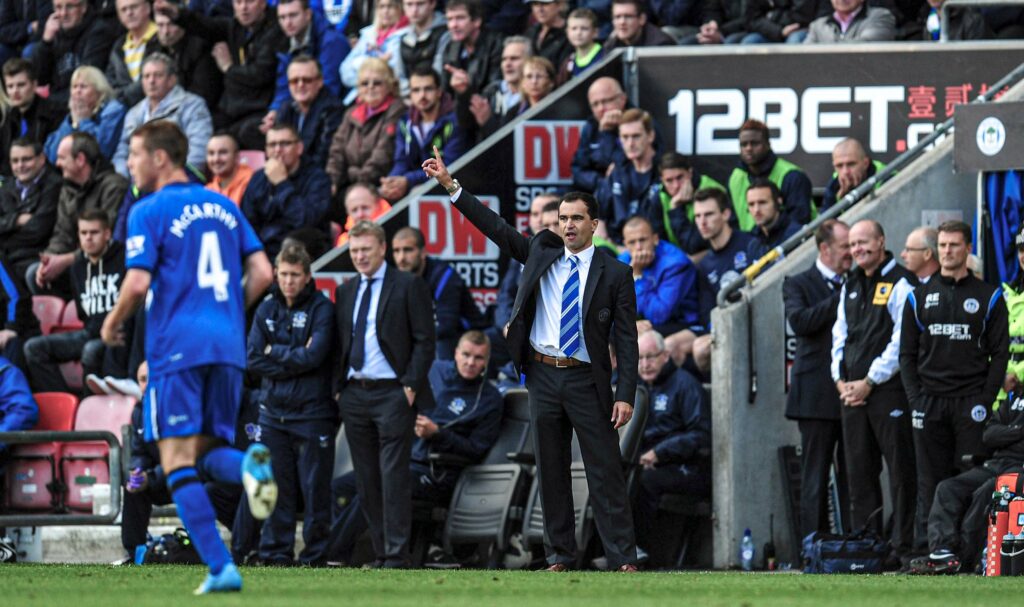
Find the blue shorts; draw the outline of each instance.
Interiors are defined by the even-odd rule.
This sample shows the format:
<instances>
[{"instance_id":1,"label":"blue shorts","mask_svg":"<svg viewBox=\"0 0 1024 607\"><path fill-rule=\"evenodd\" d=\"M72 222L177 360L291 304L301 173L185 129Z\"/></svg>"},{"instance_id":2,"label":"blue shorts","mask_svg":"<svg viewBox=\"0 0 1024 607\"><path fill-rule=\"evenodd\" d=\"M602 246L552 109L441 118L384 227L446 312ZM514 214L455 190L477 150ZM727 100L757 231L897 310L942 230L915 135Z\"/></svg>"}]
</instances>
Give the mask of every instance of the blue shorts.
<instances>
[{"instance_id":1,"label":"blue shorts","mask_svg":"<svg viewBox=\"0 0 1024 607\"><path fill-rule=\"evenodd\" d=\"M157 441L164 438L203 435L222 439L233 444L241 402L243 377L243 371L236 367L225 365L204 365L151 377L144 398L144 441Z\"/></svg>"}]
</instances>

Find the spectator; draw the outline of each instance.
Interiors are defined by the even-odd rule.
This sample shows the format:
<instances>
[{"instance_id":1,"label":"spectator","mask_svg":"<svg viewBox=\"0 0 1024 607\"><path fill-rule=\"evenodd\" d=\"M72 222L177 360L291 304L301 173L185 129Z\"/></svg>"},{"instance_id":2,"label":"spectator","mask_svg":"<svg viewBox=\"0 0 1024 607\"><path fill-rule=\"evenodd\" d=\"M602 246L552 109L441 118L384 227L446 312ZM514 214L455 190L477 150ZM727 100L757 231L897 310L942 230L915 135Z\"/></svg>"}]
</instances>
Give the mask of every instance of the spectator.
<instances>
[{"instance_id":1,"label":"spectator","mask_svg":"<svg viewBox=\"0 0 1024 607\"><path fill-rule=\"evenodd\" d=\"M947 33L947 40L955 41L964 40L978 40L996 37L985 17L978 11L968 7L955 6L947 9L949 29ZM923 30L921 36L924 40L937 41L941 39L941 11L945 0L928 0L926 5L922 6L916 24L918 28L923 24Z\"/></svg>"},{"instance_id":2,"label":"spectator","mask_svg":"<svg viewBox=\"0 0 1024 607\"><path fill-rule=\"evenodd\" d=\"M749 119L741 126L739 134L740 157L737 167L733 169L728 182L729 191L737 216L740 228L745 231L750 230L754 227L754 221L747 210L746 199L746 191L754 177L766 177L780 189L785 205L782 212L797 224L807 224L811 219L811 203L812 186L810 180L800 167L775 155L771 148L769 129L764 123L757 120Z\"/></svg>"},{"instance_id":3,"label":"spectator","mask_svg":"<svg viewBox=\"0 0 1024 607\"><path fill-rule=\"evenodd\" d=\"M276 90L270 113L280 112L293 99L291 95L291 79L288 73L288 68L294 59L300 57L312 57L316 59L320 68L321 84L332 98L339 99L342 93L342 87L339 70L342 62L351 50L347 38L331 26L327 20L310 9L309 0L286 0L277 4L277 17L281 30L288 39L288 51L278 55ZM268 123L265 116L262 130L266 132L273 120Z\"/></svg>"},{"instance_id":4,"label":"spectator","mask_svg":"<svg viewBox=\"0 0 1024 607\"><path fill-rule=\"evenodd\" d=\"M684 330L703 331L700 327L696 269L687 257L673 244L660 240L647 219L641 216L632 216L623 226L623 241L626 249L617 259L632 267L637 300L637 330L639 335L652 329L660 334L669 334Z\"/></svg>"},{"instance_id":5,"label":"spectator","mask_svg":"<svg viewBox=\"0 0 1024 607\"><path fill-rule=\"evenodd\" d=\"M288 82L290 98L275 117L274 124L289 124L299 130L304 146L304 154L309 161L320 169L325 168L331 140L341 121L344 109L340 99L324 87L322 72L318 61L306 54L293 57L288 67Z\"/></svg>"},{"instance_id":6,"label":"spectator","mask_svg":"<svg viewBox=\"0 0 1024 607\"><path fill-rule=\"evenodd\" d=\"M786 43L802 43L808 36L808 26L817 16L817 0L748 0L744 6L745 28L748 33L738 41L743 44Z\"/></svg>"},{"instance_id":7,"label":"spectator","mask_svg":"<svg viewBox=\"0 0 1024 607\"><path fill-rule=\"evenodd\" d=\"M597 15L591 10L584 8L578 8L570 12L567 21L566 36L571 48L568 58L556 65L559 69L557 83L561 85L573 77L580 76L584 71L600 62L605 54L604 48L597 40L599 25Z\"/></svg>"},{"instance_id":8,"label":"spectator","mask_svg":"<svg viewBox=\"0 0 1024 607\"><path fill-rule=\"evenodd\" d=\"M748 211L756 225L751 231L753 239L748 246L747 254L750 261L756 261L794 235L800 230L800 226L794 223L782 211L784 203L781 193L774 183L762 177L753 179L746 193Z\"/></svg>"},{"instance_id":9,"label":"spectator","mask_svg":"<svg viewBox=\"0 0 1024 607\"><path fill-rule=\"evenodd\" d=\"M884 533L880 517L870 518L882 505L882 492L879 483L883 457L888 471L893 513L890 562L909 557L914 538L914 512L916 504L916 480L912 433L907 396L899 376L899 353L904 302L912 289L913 275L897 264L891 253L885 250L885 235L880 223L863 219L852 226L849 235L853 260L857 265L842 288L836 322L832 331L831 374L843 405L841 415L851 508L851 528L856 529L873 524L879 534Z\"/></svg>"},{"instance_id":10,"label":"spectator","mask_svg":"<svg viewBox=\"0 0 1024 607\"><path fill-rule=\"evenodd\" d=\"M743 2L739 0L706 0L702 5L702 23L696 34L691 37L681 39L679 44L697 44L706 45L739 43L747 34Z\"/></svg>"},{"instance_id":11,"label":"spectator","mask_svg":"<svg viewBox=\"0 0 1024 607\"><path fill-rule=\"evenodd\" d=\"M182 8L168 0L156 0L154 6L156 12L166 14L177 24L214 44L212 52L217 68L223 75L223 91L216 107L211 109L215 128L229 131L244 149L258 149L263 143L263 134L259 130L260 123L273 99L277 73L278 53L283 53L288 48L288 41L280 29L273 11L267 9L267 0L234 0L234 18L210 17Z\"/></svg>"},{"instance_id":12,"label":"spectator","mask_svg":"<svg viewBox=\"0 0 1024 607\"><path fill-rule=\"evenodd\" d=\"M356 182L347 188L344 198L344 205L347 219L344 229L337 239L335 246L343 246L348 240L349 232L354 225L361 221L374 221L391 210L391 205L381 197L373 185L362 182Z\"/></svg>"},{"instance_id":13,"label":"spectator","mask_svg":"<svg viewBox=\"0 0 1024 607\"><path fill-rule=\"evenodd\" d=\"M598 31L598 38L603 40L607 38L611 35L612 29L611 0L578 0L573 4L579 8L585 8L594 12L598 19L599 28Z\"/></svg>"},{"instance_id":14,"label":"spectator","mask_svg":"<svg viewBox=\"0 0 1024 607\"><path fill-rule=\"evenodd\" d=\"M13 140L24 137L38 142L44 142L47 135L58 127L66 112L65 108L35 93L38 85L32 64L25 59L15 58L3 63L3 79L8 105L6 110L0 118L0 176L9 176L8 153Z\"/></svg>"},{"instance_id":15,"label":"spectator","mask_svg":"<svg viewBox=\"0 0 1024 607\"><path fill-rule=\"evenodd\" d=\"M846 138L836 145L832 153L832 161L835 172L825 188L819 212L823 213L851 191L883 169L885 165L881 162L872 160L858 140L851 138Z\"/></svg>"},{"instance_id":16,"label":"spectator","mask_svg":"<svg viewBox=\"0 0 1024 607\"><path fill-rule=\"evenodd\" d=\"M535 55L545 58L555 66L561 66L574 51L566 36L566 0L530 0L529 4L532 14L534 23L525 32L525 36L531 40Z\"/></svg>"},{"instance_id":17,"label":"spectator","mask_svg":"<svg viewBox=\"0 0 1024 607\"><path fill-rule=\"evenodd\" d=\"M207 144L206 159L207 168L210 174L210 179L206 186L210 190L226 196L240 206L242 198L254 173L249 166L239 161L239 147L236 139L228 132L217 132L212 136Z\"/></svg>"},{"instance_id":18,"label":"spectator","mask_svg":"<svg viewBox=\"0 0 1024 607\"><path fill-rule=\"evenodd\" d=\"M276 256L286 235L294 230L306 227L321 227L330 199L330 183L325 173L302 156L304 147L297 130L289 125L275 125L266 135L267 161L263 168L255 173L247 187L241 202L241 209L261 240L268 255Z\"/></svg>"},{"instance_id":19,"label":"spectator","mask_svg":"<svg viewBox=\"0 0 1024 607\"><path fill-rule=\"evenodd\" d=\"M865 0L830 0L834 10L832 14L820 17L811 22L805 40L807 44L823 43L890 41L896 38L896 23L893 14L886 9L866 5Z\"/></svg>"},{"instance_id":20,"label":"spectator","mask_svg":"<svg viewBox=\"0 0 1024 607\"><path fill-rule=\"evenodd\" d=\"M398 83L402 98L406 95L408 85L401 55L401 40L408 30L409 19L403 14L401 0L378 0L375 4L375 14L374 23L360 30L359 39L341 65L340 71L342 83L350 89L344 100L346 106L355 101L359 92L357 86L362 77L362 66L367 59L376 58L386 62Z\"/></svg>"},{"instance_id":21,"label":"spectator","mask_svg":"<svg viewBox=\"0 0 1024 607\"><path fill-rule=\"evenodd\" d=\"M478 94L458 96L456 100L459 126L472 133L471 140L476 141L498 129L497 121L513 108L518 108L522 102L522 83L523 67L526 59L533 55L530 41L522 36L512 36L504 40L501 59L501 79L491 82Z\"/></svg>"},{"instance_id":22,"label":"spectator","mask_svg":"<svg viewBox=\"0 0 1024 607\"><path fill-rule=\"evenodd\" d=\"M627 219L638 214L646 215L648 210L644 205L649 201L649 190L656 184L657 172L655 168L655 135L652 118L646 111L634 108L624 112L618 125L619 141L626 161L615 165L607 179L600 181L595 195L601 207L601 218L609 238L618 244L622 243L622 226Z\"/></svg>"},{"instance_id":23,"label":"spectator","mask_svg":"<svg viewBox=\"0 0 1024 607\"><path fill-rule=\"evenodd\" d=\"M467 149L465 134L457 124L452 99L441 89L441 78L431 67L419 68L409 76L409 82L411 106L408 112L399 120L393 166L388 176L381 178L380 194L386 199L393 202L403 198L411 188L427 181L421 166L423 161L433 156L433 149L438 149L447 163L454 163Z\"/></svg>"},{"instance_id":24,"label":"spectator","mask_svg":"<svg viewBox=\"0 0 1024 607\"><path fill-rule=\"evenodd\" d=\"M625 159L618 135L618 128L623 112L626 107L626 96L618 81L610 77L602 77L595 80L588 89L587 98L592 114L582 128L577 148L572 161L573 187L586 192L596 192L600 182L610 174L610 167L623 164Z\"/></svg>"},{"instance_id":25,"label":"spectator","mask_svg":"<svg viewBox=\"0 0 1024 607\"><path fill-rule=\"evenodd\" d=\"M401 39L401 57L405 74L412 74L417 68L426 67L432 67L437 53L439 42L447 30L444 14L436 10L437 0L403 0L402 4L404 13L409 20L409 27Z\"/></svg>"},{"instance_id":26,"label":"spectator","mask_svg":"<svg viewBox=\"0 0 1024 607\"><path fill-rule=\"evenodd\" d=\"M709 250L697 265L699 281L698 288L701 321L704 326L710 328L710 314L716 303L717 294L721 287L740 278L740 274L751 262L746 251L752 239L751 235L734 229L731 224L732 207L725 192L714 188L697 190L694 196L694 217L699 232L709 244ZM682 366L692 353L694 363L701 373L706 374L710 371L710 353L711 341L710 334L691 337L684 334L676 334L666 340L675 364Z\"/></svg>"},{"instance_id":27,"label":"spectator","mask_svg":"<svg viewBox=\"0 0 1024 607\"><path fill-rule=\"evenodd\" d=\"M112 232L109 217L102 209L95 208L83 211L77 220L80 251L75 254L70 274L78 314L85 326L82 330L35 337L25 343L24 350L32 386L36 392L70 392L57 364L70 361L81 360L84 375L125 377L126 370L105 365L106 347L100 338L100 329L107 315L117 302L122 281L125 274L125 250L122 244L111 239Z\"/></svg>"},{"instance_id":28,"label":"spectator","mask_svg":"<svg viewBox=\"0 0 1024 607\"><path fill-rule=\"evenodd\" d=\"M209 42L194 34L187 34L185 29L172 21L169 16L159 13L153 18L157 28L157 35L164 52L175 60L179 84L188 91L203 98L208 108L216 108L223 89L223 77L212 57Z\"/></svg>"},{"instance_id":29,"label":"spectator","mask_svg":"<svg viewBox=\"0 0 1024 607\"><path fill-rule=\"evenodd\" d=\"M28 372L28 366L23 351L25 341L40 334L40 325L33 312L32 301L23 281L17 280L7 260L0 257L0 308L3 312L2 322L0 322L0 356L15 365L24 372Z\"/></svg>"},{"instance_id":30,"label":"spectator","mask_svg":"<svg viewBox=\"0 0 1024 607\"><path fill-rule=\"evenodd\" d=\"M647 210L647 217L659 238L670 242L681 249L694 261L698 261L708 246L694 224L693 196L696 191L707 188L716 188L725 191L725 187L709 176L702 174L693 166L688 158L676 152L668 152L661 156L658 167L660 180L648 190L648 200L643 204Z\"/></svg>"},{"instance_id":31,"label":"spectator","mask_svg":"<svg viewBox=\"0 0 1024 607\"><path fill-rule=\"evenodd\" d=\"M468 464L481 461L497 440L500 428L502 409L502 396L485 378L490 355L490 343L486 335L473 329L463 334L458 341L454 360L436 360L432 365L428 377L436 405L433 410L417 414L415 424L416 440L412 443L410 469L413 499L444 507L449 503L461 470ZM355 542L366 528L366 521L356 489L355 473L351 472L332 481L332 492L341 508L336 508L333 525L331 548L332 559L350 563ZM430 459L431 453L451 457L436 463Z\"/></svg>"},{"instance_id":32,"label":"spectator","mask_svg":"<svg viewBox=\"0 0 1024 607\"><path fill-rule=\"evenodd\" d=\"M701 383L688 372L672 365L662 334L649 330L639 335L639 376L648 388L650 405L641 443L639 490L634 503L634 519L638 547L650 548L659 541L653 525L661 496L667 494L679 494L694 498L709 498L711 490L710 448L711 444L711 419L709 398Z\"/></svg>"},{"instance_id":33,"label":"spectator","mask_svg":"<svg viewBox=\"0 0 1024 607\"><path fill-rule=\"evenodd\" d=\"M32 430L37 424L39 417L39 409L23 372L9 360L0 357L0 432L13 432L25 430ZM4 443L0 443L0 459L2 459L8 446ZM3 470L0 466L0 481L2 481Z\"/></svg>"},{"instance_id":34,"label":"spectator","mask_svg":"<svg viewBox=\"0 0 1024 607\"><path fill-rule=\"evenodd\" d=\"M120 102L127 107L132 107L144 98L144 93L140 77L142 73L142 64L145 57L161 49L161 42L157 36L158 30L152 19L152 10L149 0L117 0L116 4L118 19L126 31L115 42L110 52L106 70L106 75Z\"/></svg>"},{"instance_id":35,"label":"spectator","mask_svg":"<svg viewBox=\"0 0 1024 607\"><path fill-rule=\"evenodd\" d=\"M385 264L386 238L383 227L361 220L350 231L350 254L360 278L339 286L335 293L340 355L340 405L360 495L366 505L364 509L374 550L374 567L403 568L408 566L408 547L411 531L411 501L413 480L410 471L410 456L417 410L432 410L434 400L427 377L434 358L434 324L430 307L425 305L431 295L425 282L417 276L390 268Z\"/></svg>"},{"instance_id":36,"label":"spectator","mask_svg":"<svg viewBox=\"0 0 1024 607\"><path fill-rule=\"evenodd\" d=\"M917 287L908 297L903 313L902 333L900 341L899 366L911 410L917 478L917 514L919 525L928 517L939 483L972 466L969 462L973 456L988 456L989 452L982 439L989 414L1004 381L1009 355L1008 312L1002 290L975 277L968 268L967 261L972 241L970 225L960 221L946 221L938 227L940 274L937 278Z\"/></svg>"},{"instance_id":37,"label":"spectator","mask_svg":"<svg viewBox=\"0 0 1024 607\"><path fill-rule=\"evenodd\" d=\"M486 31L496 32L502 36L511 36L520 34L525 30L530 13L530 8L526 3L504 0L479 0L482 8L484 27ZM445 3L451 6L451 1Z\"/></svg>"},{"instance_id":38,"label":"spectator","mask_svg":"<svg viewBox=\"0 0 1024 607\"><path fill-rule=\"evenodd\" d=\"M59 293L71 293L70 283L64 271L74 262L79 245L78 228L78 215L92 209L100 209L107 214L109 224L115 221L119 205L124 198L129 185L127 180L112 170L102 159L98 143L90 133L74 132L62 138L57 149L57 167L61 170L64 181L59 198L56 224L48 245L40 255L40 261L32 264L27 271L26 282L34 293L49 286L55 286Z\"/></svg>"},{"instance_id":39,"label":"spectator","mask_svg":"<svg viewBox=\"0 0 1024 607\"><path fill-rule=\"evenodd\" d=\"M395 143L396 125L405 109L398 92L398 83L392 70L383 59L371 57L364 61L359 71L357 103L346 112L339 127L334 133L329 151L326 172L331 178L332 192L342 191L350 184L359 181L378 184L380 178L388 174L392 166Z\"/></svg>"},{"instance_id":40,"label":"spectator","mask_svg":"<svg viewBox=\"0 0 1024 607\"><path fill-rule=\"evenodd\" d=\"M0 5L0 50L0 65L13 58L31 55L31 45L39 41L43 27L52 8L52 4L32 1L28 2L13 0L1 0Z\"/></svg>"},{"instance_id":41,"label":"spectator","mask_svg":"<svg viewBox=\"0 0 1024 607\"><path fill-rule=\"evenodd\" d=\"M604 44L605 51L610 52L615 49L625 47L672 46L676 44L676 40L648 21L647 9L644 0L612 0L611 9L612 33Z\"/></svg>"},{"instance_id":42,"label":"spectator","mask_svg":"<svg viewBox=\"0 0 1024 607\"><path fill-rule=\"evenodd\" d=\"M260 561L272 565L291 565L294 561L295 523L300 504L304 504L303 529L304 547L297 560L304 565L324 564L330 527L331 507L330 484L334 462L334 439L338 429L337 409L331 394L331 366L328 362L335 337L334 309L329 299L316 289L310 272L311 258L302 246L290 246L279 253L276 259L276 283L258 307L248 337L248 367L261 381L258 397L261 440L271 451L274 476L279 488L279 498L276 507L263 527L260 543Z\"/></svg>"},{"instance_id":43,"label":"spectator","mask_svg":"<svg viewBox=\"0 0 1024 607\"><path fill-rule=\"evenodd\" d=\"M907 270L915 275L919 285L927 284L932 276L940 269L938 248L937 244L938 234L934 228L926 227L919 227L909 233L906 239L904 248L901 253L901 258Z\"/></svg>"},{"instance_id":44,"label":"spectator","mask_svg":"<svg viewBox=\"0 0 1024 607\"><path fill-rule=\"evenodd\" d=\"M128 175L127 164L129 139L132 133L145 123L157 120L166 120L177 124L189 140L187 163L200 170L204 167L206 154L205 147L213 131L211 116L202 97L185 91L177 82L176 65L173 59L161 52L149 54L143 62L141 80L145 98L129 110L125 118L119 145L113 159L114 169L123 175Z\"/></svg>"},{"instance_id":45,"label":"spectator","mask_svg":"<svg viewBox=\"0 0 1024 607\"><path fill-rule=\"evenodd\" d=\"M53 11L42 25L41 41L33 46L32 59L40 84L49 86L49 98L62 105L68 101L73 83L73 75L81 66L92 66L102 72L106 67L110 51L116 35L99 16L95 15L90 3L85 0L53 0Z\"/></svg>"},{"instance_id":46,"label":"spectator","mask_svg":"<svg viewBox=\"0 0 1024 607\"><path fill-rule=\"evenodd\" d=\"M521 99L518 106L506 107L505 112L496 120L491 120L482 128L481 137L486 137L502 126L512 123L518 117L539 103L553 91L556 85L556 74L554 66L545 58L537 56L530 56L523 62L522 77L520 85Z\"/></svg>"},{"instance_id":47,"label":"spectator","mask_svg":"<svg viewBox=\"0 0 1024 607\"><path fill-rule=\"evenodd\" d=\"M25 273L29 266L38 261L40 252L47 246L54 229L62 183L61 175L47 163L40 144L36 141L26 138L14 139L10 149L10 164L14 179L5 180L0 191L0 255L10 264L18 284L25 285Z\"/></svg>"},{"instance_id":48,"label":"spectator","mask_svg":"<svg viewBox=\"0 0 1024 607\"><path fill-rule=\"evenodd\" d=\"M436 348L436 360L452 360L459 337L465 329L483 329L488 324L476 304L468 288L454 268L439 259L428 256L425 249L426 245L423 233L415 227L403 227L395 233L391 245L395 265L398 269L421 277L427 284L432 295L435 320Z\"/></svg>"},{"instance_id":49,"label":"spectator","mask_svg":"<svg viewBox=\"0 0 1024 607\"><path fill-rule=\"evenodd\" d=\"M447 0L445 10L448 32L439 44L439 53L435 59L434 68L443 78L445 90L454 93L457 98L480 93L485 86L501 77L502 36L491 30L481 28L483 13L480 0Z\"/></svg>"},{"instance_id":50,"label":"spectator","mask_svg":"<svg viewBox=\"0 0 1024 607\"><path fill-rule=\"evenodd\" d=\"M93 135L99 146L100 152L105 159L110 159L116 151L127 109L116 98L113 90L100 70L92 66L84 65L76 69L71 79L71 91L68 103L69 113L56 130L50 133L46 140L44 148L49 161L54 164L57 160L58 145L68 135L74 132L84 132Z\"/></svg>"},{"instance_id":51,"label":"spectator","mask_svg":"<svg viewBox=\"0 0 1024 607\"><path fill-rule=\"evenodd\" d=\"M852 263L849 247L848 225L835 220L827 220L814 232L818 255L811 267L801 273L786 277L783 284L783 295L786 321L795 337L795 351L785 412L786 418L797 422L801 438L801 485L799 508L800 538L814 532L831 532L828 514L830 470L835 462L836 483L841 501L846 495L846 471L842 455L843 451L840 401L827 369L821 362L829 355L831 348L831 332L836 318L842 282ZM839 510L845 520L848 503Z\"/></svg>"}]
</instances>

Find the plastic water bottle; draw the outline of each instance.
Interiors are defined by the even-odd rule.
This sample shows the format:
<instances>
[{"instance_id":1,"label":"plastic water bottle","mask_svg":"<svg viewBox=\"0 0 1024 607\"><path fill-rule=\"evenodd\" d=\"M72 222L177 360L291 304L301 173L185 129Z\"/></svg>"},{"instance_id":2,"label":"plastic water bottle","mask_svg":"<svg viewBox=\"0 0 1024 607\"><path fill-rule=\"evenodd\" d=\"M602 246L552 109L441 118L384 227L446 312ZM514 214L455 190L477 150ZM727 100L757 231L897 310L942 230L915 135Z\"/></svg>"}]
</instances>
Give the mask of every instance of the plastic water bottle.
<instances>
[{"instance_id":1,"label":"plastic water bottle","mask_svg":"<svg viewBox=\"0 0 1024 607\"><path fill-rule=\"evenodd\" d=\"M741 542L739 555L742 569L745 571L751 571L753 568L753 563L755 552L755 547L752 538L751 530L748 528L744 530L744 535Z\"/></svg>"}]
</instances>

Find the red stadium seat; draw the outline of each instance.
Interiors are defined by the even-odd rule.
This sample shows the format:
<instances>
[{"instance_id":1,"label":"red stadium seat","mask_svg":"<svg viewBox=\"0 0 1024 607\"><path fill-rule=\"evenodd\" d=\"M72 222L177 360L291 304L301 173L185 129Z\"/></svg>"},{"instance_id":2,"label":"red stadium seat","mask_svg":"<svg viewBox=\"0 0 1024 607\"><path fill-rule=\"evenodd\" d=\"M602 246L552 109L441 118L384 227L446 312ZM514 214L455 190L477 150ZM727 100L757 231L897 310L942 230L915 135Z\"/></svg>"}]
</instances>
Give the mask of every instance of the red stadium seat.
<instances>
[{"instance_id":1,"label":"red stadium seat","mask_svg":"<svg viewBox=\"0 0 1024 607\"><path fill-rule=\"evenodd\" d=\"M65 301L56 296L36 295L32 299L32 305L33 311L39 321L43 335L49 335L54 327L60 324L65 305Z\"/></svg>"},{"instance_id":2,"label":"red stadium seat","mask_svg":"<svg viewBox=\"0 0 1024 607\"><path fill-rule=\"evenodd\" d=\"M61 473L67 488L65 504L71 510L91 512L93 499L92 489L95 484L109 484L110 480L108 455L110 450L105 442L78 442L64 444L61 459ZM122 435L122 426L130 424L135 400L131 397L119 395L94 395L86 398L79 404L75 420L74 430L108 430L120 439Z\"/></svg>"},{"instance_id":3,"label":"red stadium seat","mask_svg":"<svg viewBox=\"0 0 1024 607\"><path fill-rule=\"evenodd\" d=\"M254 171L258 171L263 168L266 159L264 151L258 150L239 150L239 162L249 167Z\"/></svg>"},{"instance_id":4,"label":"red stadium seat","mask_svg":"<svg viewBox=\"0 0 1024 607\"><path fill-rule=\"evenodd\" d=\"M51 442L49 443L13 445L11 449L9 461L6 468L6 485L7 507L12 510L50 511L60 509L63 505L64 488L57 471L62 452L63 443ZM78 398L72 394L62 393L38 393L33 395L40 410L39 421L33 430L70 431L73 427L78 405Z\"/></svg>"},{"instance_id":5,"label":"red stadium seat","mask_svg":"<svg viewBox=\"0 0 1024 607\"><path fill-rule=\"evenodd\" d=\"M70 362L60 363L59 368L62 376L69 389L76 392L80 392L84 386L83 372L83 368L80 361L68 361Z\"/></svg>"},{"instance_id":6,"label":"red stadium seat","mask_svg":"<svg viewBox=\"0 0 1024 607\"><path fill-rule=\"evenodd\" d=\"M84 329L84 324L79 317L76 303L74 300L67 303L62 312L59 325L54 326L51 330L52 333L71 332L78 331Z\"/></svg>"}]
</instances>

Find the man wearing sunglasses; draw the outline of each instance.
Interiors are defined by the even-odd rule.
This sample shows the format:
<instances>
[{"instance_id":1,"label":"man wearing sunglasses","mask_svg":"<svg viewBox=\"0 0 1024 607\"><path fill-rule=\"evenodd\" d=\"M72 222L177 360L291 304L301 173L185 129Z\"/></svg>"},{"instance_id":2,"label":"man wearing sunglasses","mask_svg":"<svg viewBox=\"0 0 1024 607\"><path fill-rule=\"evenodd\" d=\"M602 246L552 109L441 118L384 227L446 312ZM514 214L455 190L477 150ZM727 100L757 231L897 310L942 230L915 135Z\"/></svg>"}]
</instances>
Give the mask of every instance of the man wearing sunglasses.
<instances>
[{"instance_id":1,"label":"man wearing sunglasses","mask_svg":"<svg viewBox=\"0 0 1024 607\"><path fill-rule=\"evenodd\" d=\"M321 170L325 168L331 140L342 119L344 108L339 97L327 88L320 63L314 58L308 55L300 55L293 58L287 68L288 87L290 98L280 109L279 113L272 111L265 117L263 127L268 131L273 124L291 125L299 132L304 148L304 157Z\"/></svg>"}]
</instances>

